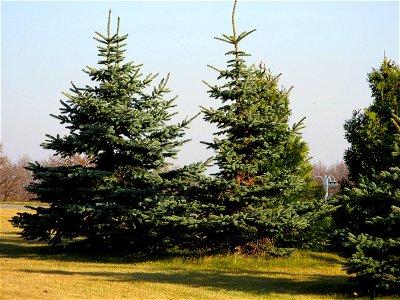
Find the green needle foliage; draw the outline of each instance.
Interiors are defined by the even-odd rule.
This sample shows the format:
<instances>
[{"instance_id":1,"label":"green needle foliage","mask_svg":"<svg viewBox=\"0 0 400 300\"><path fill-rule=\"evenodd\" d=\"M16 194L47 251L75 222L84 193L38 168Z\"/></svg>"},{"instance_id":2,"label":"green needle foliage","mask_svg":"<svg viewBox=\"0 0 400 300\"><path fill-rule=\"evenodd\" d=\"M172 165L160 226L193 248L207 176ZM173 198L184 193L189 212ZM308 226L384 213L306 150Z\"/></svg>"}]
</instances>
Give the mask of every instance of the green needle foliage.
<instances>
[{"instance_id":1,"label":"green needle foliage","mask_svg":"<svg viewBox=\"0 0 400 300\"><path fill-rule=\"evenodd\" d=\"M76 154L86 155L91 163L85 167L80 165L57 167L46 167L34 162L28 167L33 173L35 181L28 187L46 207L33 208L36 213L21 213L12 219L13 224L23 229L22 236L27 239L38 239L48 241L52 245L59 245L68 240L78 241L81 246L94 249L107 248L129 251L151 250L158 251L171 246L179 236L176 229L181 215L186 209L192 185L200 180L204 165L200 163L174 169L169 164L177 153L178 147L188 141L183 139L184 131L192 119L186 119L176 125L169 121L174 114L169 111L174 107L174 98L168 99L167 77L154 86L153 82L157 75L142 76L140 66L131 62L123 63L127 36L119 34L119 19L115 35L110 32L110 12L106 35L96 32L96 39L99 43L99 68L88 67L84 71L95 84L91 86L78 87L72 84L71 93L64 93L68 101L61 101L61 113L55 116L70 132L64 136L50 136L42 146L63 157L70 157Z\"/></svg>"},{"instance_id":2,"label":"green needle foliage","mask_svg":"<svg viewBox=\"0 0 400 300\"><path fill-rule=\"evenodd\" d=\"M400 167L393 167L387 171L383 171L372 180L367 180L361 183L358 188L354 188L341 197L341 201L346 213L346 228L341 230L339 236L343 243L342 255L348 259L344 267L350 274L355 273L361 289L371 294L392 293L400 293Z\"/></svg>"},{"instance_id":3,"label":"green needle foliage","mask_svg":"<svg viewBox=\"0 0 400 300\"><path fill-rule=\"evenodd\" d=\"M390 62L385 58L381 68L371 73L369 77L374 98L373 104L363 113L357 113L345 124L348 140L352 143L345 155L346 161L349 165L353 179L357 179L355 188L347 189L337 198L341 206L333 216L338 228L335 235L338 248L347 259L345 266L348 272L356 274L356 279L360 284L360 289L371 295L394 293L400 294L400 156L400 124L398 100L400 88L400 69L394 62Z\"/></svg>"},{"instance_id":4,"label":"green needle foliage","mask_svg":"<svg viewBox=\"0 0 400 300\"><path fill-rule=\"evenodd\" d=\"M225 71L211 67L219 73L218 79L223 82L220 86L208 84L210 97L222 102L223 106L217 109L203 108L206 121L217 125L218 129L212 142L204 143L215 152L215 163L220 168L213 181L208 184L207 191L209 195L208 202L219 208L209 218L207 236L213 242L213 246L224 246L230 248L241 247L249 243L257 244L261 241L272 242L276 245L284 247L305 245L310 240L315 228L311 229L318 219L322 219L332 207L313 198L314 193L311 177L311 167L308 161L308 146L302 141L299 131L303 126L303 120L289 127L289 117L291 113L289 106L289 91L278 87L279 75L274 77L264 65L254 66L247 66L245 59L248 54L239 50L239 43L255 30L237 35L234 21L236 2L232 14L233 35L224 35L217 39L231 45L234 49L225 54L230 56Z\"/></svg>"},{"instance_id":5,"label":"green needle foliage","mask_svg":"<svg viewBox=\"0 0 400 300\"><path fill-rule=\"evenodd\" d=\"M372 178L374 174L378 174L382 171L400 165L400 157L393 158L391 154L395 149L394 136L396 129L395 125L391 122L392 114L400 115L400 67L393 61L389 60L385 57L383 62L379 69L375 69L368 75L368 79L372 92L373 101L371 105L363 111L355 111L351 119L347 120L344 126L346 132L345 136L351 147L345 151L344 159L349 168L349 176L354 181L358 181L362 177Z\"/></svg>"}]
</instances>

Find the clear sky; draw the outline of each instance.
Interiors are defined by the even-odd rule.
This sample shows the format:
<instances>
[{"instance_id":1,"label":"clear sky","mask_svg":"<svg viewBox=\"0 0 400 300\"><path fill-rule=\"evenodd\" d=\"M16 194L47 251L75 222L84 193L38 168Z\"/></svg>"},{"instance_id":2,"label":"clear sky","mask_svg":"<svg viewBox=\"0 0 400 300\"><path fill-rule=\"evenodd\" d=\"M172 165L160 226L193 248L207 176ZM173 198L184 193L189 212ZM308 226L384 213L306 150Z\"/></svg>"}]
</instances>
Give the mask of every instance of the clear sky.
<instances>
[{"instance_id":1,"label":"clear sky","mask_svg":"<svg viewBox=\"0 0 400 300\"><path fill-rule=\"evenodd\" d=\"M212 37L231 33L231 12L233 1L117 2L21 2L1 1L1 138L5 154L14 160L27 153L32 159L45 159L52 153L41 149L40 145L45 139L45 134L62 134L66 132L50 114L58 114L63 93L69 90L71 80L79 86L90 82L82 70L86 66L97 66L97 42L92 39L95 31L106 32L108 10L112 9L113 23L115 27L117 16L121 17L121 32L129 34L126 60L144 64L143 73L159 73L161 77L171 72L170 85L173 95L178 95L177 103L178 119L199 113L199 106L217 107L221 104L207 96L207 87L200 81L205 80L212 84L217 83L217 73L207 67L207 63L222 69L226 64L225 52L231 50L228 44L217 41ZM399 2L378 1L301 2L239 1L236 15L237 31L258 29L241 43L241 49L252 54L247 63L265 62L274 74L282 73L280 84L287 88L294 86L290 96L293 123L306 116L303 138L309 145L313 161L320 160L328 165L342 160L344 150L348 147L344 137L343 122L351 116L353 110L364 108L371 102L367 74L381 65L384 55L399 63ZM210 141L215 128L199 117L192 124L186 135L193 140L181 149L177 163L181 165L205 159L214 154L199 142Z\"/></svg>"}]
</instances>

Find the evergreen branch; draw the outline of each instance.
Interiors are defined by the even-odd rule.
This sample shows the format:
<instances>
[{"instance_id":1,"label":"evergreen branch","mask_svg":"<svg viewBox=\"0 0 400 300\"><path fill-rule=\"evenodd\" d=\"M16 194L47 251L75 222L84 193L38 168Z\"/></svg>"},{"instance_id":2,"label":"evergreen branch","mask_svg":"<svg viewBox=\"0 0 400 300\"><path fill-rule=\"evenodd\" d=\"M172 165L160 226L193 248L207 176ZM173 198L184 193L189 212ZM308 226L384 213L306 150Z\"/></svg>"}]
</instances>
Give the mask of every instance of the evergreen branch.
<instances>
[{"instance_id":1,"label":"evergreen branch","mask_svg":"<svg viewBox=\"0 0 400 300\"><path fill-rule=\"evenodd\" d=\"M400 117L396 115L396 114L392 112L391 114L392 116L391 121L398 131L400 135Z\"/></svg>"},{"instance_id":2,"label":"evergreen branch","mask_svg":"<svg viewBox=\"0 0 400 300\"><path fill-rule=\"evenodd\" d=\"M92 38L99 42L104 44L108 44L109 43L105 40L100 39L96 37L94 37ZM96 34L100 35L103 39L105 39L104 36L103 37L100 33L96 32ZM100 46L97 46L98 49Z\"/></svg>"},{"instance_id":3,"label":"evergreen branch","mask_svg":"<svg viewBox=\"0 0 400 300\"><path fill-rule=\"evenodd\" d=\"M82 69L83 72L87 74L93 76L96 72L97 74L98 70L92 67L88 66L85 67L88 69Z\"/></svg>"},{"instance_id":4,"label":"evergreen branch","mask_svg":"<svg viewBox=\"0 0 400 300\"><path fill-rule=\"evenodd\" d=\"M178 106L175 104L173 104L178 97L178 95L175 96L168 101L167 102L167 106L165 107L169 108L172 108Z\"/></svg>"},{"instance_id":5,"label":"evergreen branch","mask_svg":"<svg viewBox=\"0 0 400 300\"><path fill-rule=\"evenodd\" d=\"M129 35L127 34L126 34L122 36L118 36L116 39L117 42L120 42L127 39ZM125 46L125 45L126 44L122 45Z\"/></svg>"},{"instance_id":6,"label":"evergreen branch","mask_svg":"<svg viewBox=\"0 0 400 300\"><path fill-rule=\"evenodd\" d=\"M143 84L147 85L148 84L152 82L158 75L159 77L159 73L156 73L154 76L151 72L150 74L148 74L146 78L143 80ZM139 71L138 69L135 74L136 75ZM142 75L142 74L138 75L136 76L139 77Z\"/></svg>"},{"instance_id":7,"label":"evergreen branch","mask_svg":"<svg viewBox=\"0 0 400 300\"><path fill-rule=\"evenodd\" d=\"M214 144L215 143L211 142L200 141L200 143L206 145L207 147L207 149L213 149L214 148Z\"/></svg>"},{"instance_id":8,"label":"evergreen branch","mask_svg":"<svg viewBox=\"0 0 400 300\"><path fill-rule=\"evenodd\" d=\"M60 139L60 135L58 133L56 137L53 136L49 134L45 134L45 136L49 139L54 141L55 140L59 140Z\"/></svg>"},{"instance_id":9,"label":"evergreen branch","mask_svg":"<svg viewBox=\"0 0 400 300\"><path fill-rule=\"evenodd\" d=\"M109 43L113 43L115 42L117 43L117 47L118 47L118 43L119 41L117 40L118 34L116 33L110 38ZM111 46L110 49L113 49Z\"/></svg>"},{"instance_id":10,"label":"evergreen branch","mask_svg":"<svg viewBox=\"0 0 400 300\"><path fill-rule=\"evenodd\" d=\"M204 80L201 81L206 85L211 89L212 89L212 90L216 88L216 85L215 87L211 85Z\"/></svg>"},{"instance_id":11,"label":"evergreen branch","mask_svg":"<svg viewBox=\"0 0 400 300\"><path fill-rule=\"evenodd\" d=\"M230 40L225 39L218 37L214 37L214 39L225 42L232 44L234 44L234 42Z\"/></svg>"},{"instance_id":12,"label":"evergreen branch","mask_svg":"<svg viewBox=\"0 0 400 300\"><path fill-rule=\"evenodd\" d=\"M65 92L62 92L63 95L72 101L75 101L73 100L78 99L76 97Z\"/></svg>"},{"instance_id":13,"label":"evergreen branch","mask_svg":"<svg viewBox=\"0 0 400 300\"><path fill-rule=\"evenodd\" d=\"M168 91L170 90L166 89L166 85L167 85L169 79L170 73L168 73L166 77L161 79L160 84L159 82L158 89L162 92L169 90Z\"/></svg>"},{"instance_id":14,"label":"evergreen branch","mask_svg":"<svg viewBox=\"0 0 400 300\"><path fill-rule=\"evenodd\" d=\"M202 106L200 106L201 110L201 112L204 112L208 114L209 113L213 113L211 112L216 111L212 108L206 108Z\"/></svg>"},{"instance_id":15,"label":"evergreen branch","mask_svg":"<svg viewBox=\"0 0 400 300\"><path fill-rule=\"evenodd\" d=\"M223 37L232 42L234 42L233 36L225 35L227 34L222 34Z\"/></svg>"},{"instance_id":16,"label":"evergreen branch","mask_svg":"<svg viewBox=\"0 0 400 300\"><path fill-rule=\"evenodd\" d=\"M279 74L273 77L272 80L272 81L277 83L282 74L283 73L279 73Z\"/></svg>"},{"instance_id":17,"label":"evergreen branch","mask_svg":"<svg viewBox=\"0 0 400 300\"><path fill-rule=\"evenodd\" d=\"M219 69L211 65L208 65L206 66L220 73L222 73L222 70Z\"/></svg>"},{"instance_id":18,"label":"evergreen branch","mask_svg":"<svg viewBox=\"0 0 400 300\"><path fill-rule=\"evenodd\" d=\"M244 38L252 33L256 31L256 29L252 29L254 30L251 30L247 32L245 31L240 34L237 39L237 42L239 42Z\"/></svg>"},{"instance_id":19,"label":"evergreen branch","mask_svg":"<svg viewBox=\"0 0 400 300\"><path fill-rule=\"evenodd\" d=\"M251 54L249 54L243 51L239 51L237 54L238 57L245 56L251 56ZM245 62L243 60L239 60L241 62Z\"/></svg>"},{"instance_id":20,"label":"evergreen branch","mask_svg":"<svg viewBox=\"0 0 400 300\"><path fill-rule=\"evenodd\" d=\"M71 82L72 88L70 88L70 92L71 91L75 93L79 95L77 96L82 96L82 94L79 88L78 89L72 81Z\"/></svg>"},{"instance_id":21,"label":"evergreen branch","mask_svg":"<svg viewBox=\"0 0 400 300\"><path fill-rule=\"evenodd\" d=\"M164 121L168 121L171 120L172 117L178 114L178 112L175 112L167 114L164 118ZM170 106L166 106L166 108L171 108L177 106L175 105L168 105Z\"/></svg>"},{"instance_id":22,"label":"evergreen branch","mask_svg":"<svg viewBox=\"0 0 400 300\"><path fill-rule=\"evenodd\" d=\"M188 118L187 116L185 119L186 120L187 120L186 124L189 124L201 114L201 112L198 113L189 119Z\"/></svg>"},{"instance_id":23,"label":"evergreen branch","mask_svg":"<svg viewBox=\"0 0 400 300\"><path fill-rule=\"evenodd\" d=\"M62 121L64 121L65 118L67 118L59 115L50 114L50 116L59 120ZM62 124L64 122L60 123Z\"/></svg>"},{"instance_id":24,"label":"evergreen branch","mask_svg":"<svg viewBox=\"0 0 400 300\"><path fill-rule=\"evenodd\" d=\"M71 106L66 103L62 100L60 100L60 103L65 107L60 109L62 112L67 112L71 110Z\"/></svg>"},{"instance_id":25,"label":"evergreen branch","mask_svg":"<svg viewBox=\"0 0 400 300\"><path fill-rule=\"evenodd\" d=\"M104 35L99 32L96 31L95 33L101 37L101 39L102 37L104 41L101 40L95 37L93 38L99 41L100 42L105 43L103 44L108 44L107 40L108 42L108 40Z\"/></svg>"},{"instance_id":26,"label":"evergreen branch","mask_svg":"<svg viewBox=\"0 0 400 300\"><path fill-rule=\"evenodd\" d=\"M214 157L209 157L209 159L208 157L204 163L205 166L207 167L211 167L213 166L212 162L214 159Z\"/></svg>"},{"instance_id":27,"label":"evergreen branch","mask_svg":"<svg viewBox=\"0 0 400 300\"><path fill-rule=\"evenodd\" d=\"M297 133L298 133L298 131L306 127L304 125L303 123L306 118L307 117L303 117L300 121L296 123L292 126L292 130Z\"/></svg>"},{"instance_id":28,"label":"evergreen branch","mask_svg":"<svg viewBox=\"0 0 400 300\"><path fill-rule=\"evenodd\" d=\"M239 56L237 57L242 56L251 56L251 55L246 53L243 51L239 51L237 52L233 50L229 51L224 54L227 55L233 54ZM233 61L237 61L236 59Z\"/></svg>"}]
</instances>

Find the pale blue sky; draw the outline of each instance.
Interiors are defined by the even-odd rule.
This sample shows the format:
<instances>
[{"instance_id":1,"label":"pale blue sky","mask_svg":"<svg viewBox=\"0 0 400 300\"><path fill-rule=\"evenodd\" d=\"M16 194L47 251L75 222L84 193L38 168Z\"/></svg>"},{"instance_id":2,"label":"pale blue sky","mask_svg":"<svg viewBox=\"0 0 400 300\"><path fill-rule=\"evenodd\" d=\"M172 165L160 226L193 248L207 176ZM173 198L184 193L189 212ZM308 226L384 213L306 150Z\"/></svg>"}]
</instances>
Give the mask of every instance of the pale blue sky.
<instances>
[{"instance_id":1,"label":"pale blue sky","mask_svg":"<svg viewBox=\"0 0 400 300\"><path fill-rule=\"evenodd\" d=\"M82 70L86 65L95 66L97 62L97 43L92 39L95 31L105 32L108 10L112 9L114 27L117 16L121 17L121 32L129 34L126 59L144 64L143 73L171 73L170 86L173 95L178 94L177 107L179 119L196 114L200 105L216 107L221 105L208 97L207 88L200 80L216 83L216 72L207 68L207 64L223 68L227 58L224 53L230 50L229 46L212 38L223 33L231 34L231 12L233 1L125 2L21 2L1 1L1 138L5 154L15 160L26 153L33 159L46 159L51 152L40 149L39 144L45 140L45 133L56 134L66 132L49 113L58 114L63 91L68 91L72 80L78 85L89 82ZM282 73L280 84L286 87L294 86L290 98L293 114L292 123L306 115L304 135L314 161L320 160L329 165L341 160L347 144L344 138L343 122L351 116L353 110L368 106L371 101L367 73L380 66L385 52L388 58L399 61L399 2L346 2L303 2L239 1L236 16L238 31L258 29L241 43L241 49L252 54L248 63L258 63L262 60L275 74ZM199 142L211 140L214 128L198 117L187 132L187 137L194 139L182 148L177 161L180 165L205 159L213 154Z\"/></svg>"}]
</instances>

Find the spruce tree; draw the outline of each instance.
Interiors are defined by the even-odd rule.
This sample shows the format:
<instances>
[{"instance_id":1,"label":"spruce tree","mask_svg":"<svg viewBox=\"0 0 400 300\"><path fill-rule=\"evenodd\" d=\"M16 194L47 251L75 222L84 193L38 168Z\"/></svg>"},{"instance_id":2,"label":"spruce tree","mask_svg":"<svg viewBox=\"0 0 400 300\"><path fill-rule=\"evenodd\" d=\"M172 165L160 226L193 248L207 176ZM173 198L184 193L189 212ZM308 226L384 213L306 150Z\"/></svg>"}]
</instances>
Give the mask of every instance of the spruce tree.
<instances>
[{"instance_id":1,"label":"spruce tree","mask_svg":"<svg viewBox=\"0 0 400 300\"><path fill-rule=\"evenodd\" d=\"M400 168L396 166L382 172L378 175L374 175L372 179L363 179L358 186L352 189L347 189L339 198L341 205L340 214L341 228L337 232L337 237L341 244L341 253L346 259L345 268L349 274L356 274L356 279L360 284L360 291L373 295L395 293L400 294ZM397 129L397 133L393 137L396 145L391 157L395 158L400 155L400 118L393 113L392 123Z\"/></svg>"},{"instance_id":2,"label":"spruce tree","mask_svg":"<svg viewBox=\"0 0 400 300\"><path fill-rule=\"evenodd\" d=\"M400 293L400 167L394 167L375 176L372 180L367 180L341 197L341 203L347 208L348 226L340 232L343 243L342 255L346 258L345 268L349 274L355 274L361 290L370 294Z\"/></svg>"},{"instance_id":3,"label":"spruce tree","mask_svg":"<svg viewBox=\"0 0 400 300\"><path fill-rule=\"evenodd\" d=\"M208 186L209 202L219 208L209 216L208 229L208 239L214 242L213 246L242 247L249 243L271 243L284 247L305 245L310 239L313 224L330 210L329 205L313 199L312 194L311 166L308 160L308 147L301 137L299 131L303 126L303 120L292 126L288 125L291 112L289 105L289 91L278 86L279 75L275 76L262 64L247 66L244 58L249 55L239 49L239 43L255 30L244 32L237 35L234 20L236 5L235 1L232 16L233 35L224 35L217 39L232 45L233 49L225 54L231 56L227 63L227 68L223 70L211 67L219 73L218 80L225 82L219 86L208 84L210 97L222 102L223 106L216 109L203 107L204 119L217 126L219 130L212 142L205 142L207 146L215 151L215 162L219 169L213 180Z\"/></svg>"},{"instance_id":4,"label":"spruce tree","mask_svg":"<svg viewBox=\"0 0 400 300\"><path fill-rule=\"evenodd\" d=\"M374 69L368 76L368 80L371 88L373 100L372 104L363 111L355 111L350 119L346 121L344 126L346 139L350 143L350 147L345 152L344 159L349 168L349 173L350 179L356 182L363 177L372 179L374 175L378 174L383 170L400 165L400 158L394 158L391 154L394 150L394 136L396 129L391 121L392 113L399 115L400 111L399 98L400 100L400 67L393 61L389 60L385 57L379 69Z\"/></svg>"},{"instance_id":5,"label":"spruce tree","mask_svg":"<svg viewBox=\"0 0 400 300\"><path fill-rule=\"evenodd\" d=\"M71 93L63 93L68 100L61 102L60 115L52 115L70 130L66 136L49 136L43 147L54 151L56 155L67 158L77 154L86 156L90 161L90 165L56 166L44 166L36 162L29 165L35 180L29 188L45 206L36 208L34 213L21 213L12 219L13 224L23 229L22 236L26 239L38 239L48 241L52 245L59 245L66 241L76 241L88 248L119 248L125 251L158 250L174 245L179 235L176 229L186 208L191 185L200 179L204 165L199 163L179 168L170 168L171 159L175 158L179 146L188 141L183 139L185 129L192 119L186 119L176 125L171 123L175 98L167 98L170 91L167 86L168 76L157 84L153 83L157 75L141 76L141 65L123 61L127 35L120 35L118 22L116 33L112 34L110 26L110 10L106 35L96 32L100 60L98 68L87 67L84 71L95 84L78 87L72 84Z\"/></svg>"},{"instance_id":6,"label":"spruce tree","mask_svg":"<svg viewBox=\"0 0 400 300\"><path fill-rule=\"evenodd\" d=\"M394 62L390 62L385 58L382 67L369 75L374 100L372 104L364 113L356 115L349 121L345 125L349 139L352 143L345 156L354 180L356 179L355 186L351 189L347 189L338 197L338 201L341 206L333 216L337 226L334 238L336 242L337 248L346 259L345 268L351 274L355 274L362 291L372 295L391 293L400 294L400 159L400 119L398 115L398 99L400 88L400 69Z\"/></svg>"}]
</instances>

